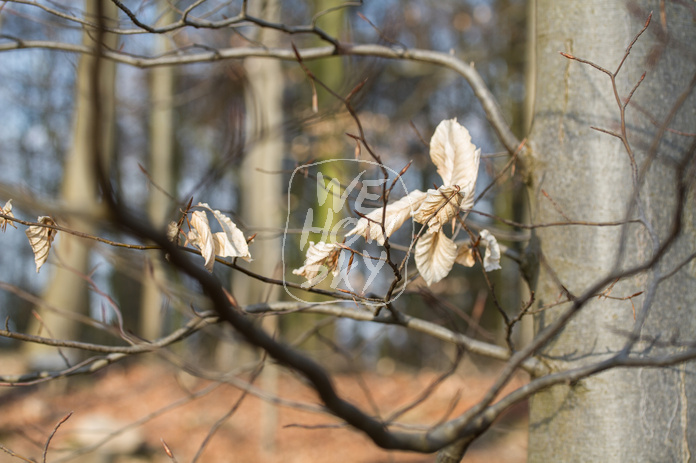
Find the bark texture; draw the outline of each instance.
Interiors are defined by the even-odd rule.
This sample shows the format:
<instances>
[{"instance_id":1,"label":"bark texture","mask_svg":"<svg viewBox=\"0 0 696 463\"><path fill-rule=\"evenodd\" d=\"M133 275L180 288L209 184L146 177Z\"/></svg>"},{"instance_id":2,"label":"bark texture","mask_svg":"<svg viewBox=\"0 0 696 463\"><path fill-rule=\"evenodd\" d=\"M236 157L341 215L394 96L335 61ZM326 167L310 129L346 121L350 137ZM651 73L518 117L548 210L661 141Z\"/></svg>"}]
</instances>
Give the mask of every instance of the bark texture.
<instances>
[{"instance_id":1,"label":"bark texture","mask_svg":"<svg viewBox=\"0 0 696 463\"><path fill-rule=\"evenodd\" d=\"M667 2L664 19L658 16L659 2L646 0L630 2L536 0L536 93L530 157L533 224L569 220L616 221L643 216L648 226L632 224L621 227L566 226L536 229L541 254L537 292L539 307L564 298L564 288L577 297L615 269L627 268L650 259L671 231L676 213L679 181L686 175L684 159L693 157L692 138L666 132L654 153L650 148L659 130L650 118L662 124L696 73L692 48L696 38L693 17L687 6ZM696 448L696 402L696 365L689 363L667 368L613 369L573 384L554 387L531 398L529 462L571 461L584 462L688 461ZM665 341L693 339L696 323L696 264L693 260L665 281L659 282L696 248L696 222L693 187L684 210L682 234L664 258L651 270L617 282L609 295L622 298L645 290L642 295L633 299L638 317L634 320L630 301L595 297L542 352L559 371L603 360L622 350L627 341L626 333L641 325L640 334ZM627 96L644 71L648 73L627 110L628 137L636 156L636 173L621 140L590 128L594 126L620 132L620 115L609 77L590 66L562 57L559 50L615 71L627 47L654 8L656 14L647 32L637 41L616 80L621 97ZM668 126L692 133L696 127L696 99L692 91ZM678 353L679 347L661 347L642 341L634 350L647 357ZM568 309L568 303L539 312L536 318L537 332ZM640 198L632 208L635 173L639 179ZM645 168L645 179L640 181L641 169ZM622 241L626 252L619 253Z\"/></svg>"}]
</instances>

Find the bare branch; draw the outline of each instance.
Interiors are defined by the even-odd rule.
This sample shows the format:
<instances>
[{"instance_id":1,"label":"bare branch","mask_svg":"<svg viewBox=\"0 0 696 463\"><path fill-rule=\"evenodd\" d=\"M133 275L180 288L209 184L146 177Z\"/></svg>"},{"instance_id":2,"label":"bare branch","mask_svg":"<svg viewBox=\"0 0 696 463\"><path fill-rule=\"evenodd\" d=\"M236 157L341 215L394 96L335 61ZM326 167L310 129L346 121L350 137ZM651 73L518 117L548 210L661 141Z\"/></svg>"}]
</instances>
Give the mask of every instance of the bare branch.
<instances>
[{"instance_id":1,"label":"bare branch","mask_svg":"<svg viewBox=\"0 0 696 463\"><path fill-rule=\"evenodd\" d=\"M481 104L488 119L506 149L512 155L521 143L512 132L493 96L480 75L472 65L467 64L455 56L445 53L419 49L396 49L380 45L338 43L335 46L299 49L297 54L305 61L320 59L338 55L347 56L379 57L389 59L409 60L437 65L455 71L468 82ZM142 68L172 65L181 65L251 57L275 58L288 61L296 61L296 55L292 50L275 48L245 47L218 49L211 51L153 58L132 55L111 50L103 50L103 57L120 63ZM19 49L39 48L79 53L91 54L92 50L86 46L46 41L25 41L18 38L1 35L12 42L0 44L0 52ZM520 155L524 157L526 149Z\"/></svg>"},{"instance_id":2,"label":"bare branch","mask_svg":"<svg viewBox=\"0 0 696 463\"><path fill-rule=\"evenodd\" d=\"M72 416L73 412L69 412L66 416L61 419L54 427L45 444L43 452L43 460L42 458L43 463L46 463L47 459L46 461L49 446L52 439L58 430L58 428Z\"/></svg>"},{"instance_id":3,"label":"bare branch","mask_svg":"<svg viewBox=\"0 0 696 463\"><path fill-rule=\"evenodd\" d=\"M382 312L375 314L370 311L361 311L336 304L320 304L312 305L294 302L277 302L277 303L249 305L244 308L245 312L253 314L264 313L283 313L289 311L307 313L316 313L362 321L367 321L385 324L394 324L426 334L441 340L455 344L474 354L505 361L510 359L511 353L505 348L473 339L460 333L456 333L439 325L404 314L399 314L399 320L394 320L392 313ZM521 368L533 374L542 374L546 369L545 365L534 358L530 357L522 362Z\"/></svg>"}]
</instances>

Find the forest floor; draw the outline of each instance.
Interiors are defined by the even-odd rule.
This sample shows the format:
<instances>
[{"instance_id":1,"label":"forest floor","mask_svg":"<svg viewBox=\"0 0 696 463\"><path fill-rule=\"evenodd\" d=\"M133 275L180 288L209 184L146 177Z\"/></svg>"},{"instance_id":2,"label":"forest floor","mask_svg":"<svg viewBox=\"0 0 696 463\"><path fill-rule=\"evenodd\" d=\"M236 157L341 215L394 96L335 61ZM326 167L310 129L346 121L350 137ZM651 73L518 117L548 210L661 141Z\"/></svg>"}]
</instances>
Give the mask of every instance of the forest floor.
<instances>
[{"instance_id":1,"label":"forest floor","mask_svg":"<svg viewBox=\"0 0 696 463\"><path fill-rule=\"evenodd\" d=\"M380 450L363 434L341 425L329 415L286 406L274 407L276 418L268 416L267 403L250 394L244 394L230 384L218 385L177 372L173 367L161 363L142 362L121 365L117 364L94 376L59 380L37 386L0 389L0 462L30 461L52 463L67 461L79 463L168 463L175 462L225 463L229 462L252 463L280 462L289 463L335 462L358 463L401 462L434 462L434 455ZM397 371L388 375L366 372L360 375L338 374L334 376L337 387L346 398L384 418L405 405L414 402L437 377L435 372L415 372ZM465 410L484 394L496 377L470 366L445 380L427 399L398 418L399 423L432 425ZM467 453L464 462L513 463L526 461L527 431L527 407L521 404L502 417ZM295 376L281 372L278 379L278 396L318 408L316 395ZM74 449L83 449L102 439L106 429L122 431L99 450L79 456ZM519 387L525 380L521 377L514 380L507 390ZM129 455L103 457L112 449ZM44 459L44 449L54 431Z\"/></svg>"}]
</instances>

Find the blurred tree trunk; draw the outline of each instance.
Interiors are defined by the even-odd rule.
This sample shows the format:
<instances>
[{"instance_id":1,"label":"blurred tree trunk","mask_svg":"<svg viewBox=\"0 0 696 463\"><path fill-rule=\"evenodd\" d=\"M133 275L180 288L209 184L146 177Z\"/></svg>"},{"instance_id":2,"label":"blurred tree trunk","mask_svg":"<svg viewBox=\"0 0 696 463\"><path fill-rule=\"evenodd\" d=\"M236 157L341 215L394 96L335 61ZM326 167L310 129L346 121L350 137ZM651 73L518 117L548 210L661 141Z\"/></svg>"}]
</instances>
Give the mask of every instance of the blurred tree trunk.
<instances>
[{"instance_id":1,"label":"blurred tree trunk","mask_svg":"<svg viewBox=\"0 0 696 463\"><path fill-rule=\"evenodd\" d=\"M72 214L58 219L60 225L89 233L94 229L93 222L103 211L98 192L93 160L89 147L92 134L93 109L90 94L90 81L96 60L92 55L81 55L76 82L76 102L73 119L72 145L65 164L61 194L61 199ZM91 242L64 233L59 235L55 245L54 260L57 264L51 268L51 279L42 297L46 305L64 311L82 314L87 314L89 310L89 295L86 284L80 275L88 273ZM102 109L102 152L105 158L103 165L108 166L113 152L115 73L115 63L103 59L100 64L101 70L99 87ZM58 339L74 339L77 326L69 316L38 308L41 321L33 320L30 330ZM65 364L54 347L28 343L26 347L30 362L38 367L61 367ZM117 17L117 7L110 2L105 2L103 9L107 25ZM85 0L85 15L88 22L93 23L97 0ZM117 49L118 37L112 34L104 34L105 47ZM94 31L86 29L83 33L83 44L93 46Z\"/></svg>"},{"instance_id":2,"label":"blurred tree trunk","mask_svg":"<svg viewBox=\"0 0 696 463\"><path fill-rule=\"evenodd\" d=\"M561 57L560 50L615 71L634 35L639 32L655 3L644 0L628 2L536 0L536 84L537 88L531 142L533 224L565 220L542 190L573 220L612 221L625 219L634 190L633 174L628 155L619 139L589 128L593 126L620 131L619 111L608 76L589 66ZM614 369L570 385L555 386L533 397L530 404L529 462L582 461L688 461L696 446L696 432L692 429L696 415L696 369L693 362L669 368ZM619 351L628 339L624 333L645 321L641 334L666 340L696 331L696 280L693 261L660 286L654 295L650 290L635 299L638 320L634 320L630 301L594 298L542 352L565 370L599 360ZM696 43L693 16L685 4L668 3L663 24L656 13L649 30L635 44L616 81L624 99L646 70L648 76L635 93L627 110L628 136L640 170L658 130L638 108L647 109L658 124L665 120L680 94L686 90L696 71L694 61L684 57L684 49ZM626 247L619 268L627 268L650 258L657 245L644 226L631 223L623 236L621 227L554 227L535 230L542 259L536 293L539 307L555 302L565 293L558 281L573 295L579 295L614 267L622 239ZM640 204L660 241L665 239L674 223L678 180L685 174L677 166L690 156L693 176L693 139L667 132L640 188ZM691 252L685 244L696 242L696 208L692 195L685 208L683 236L658 267L614 284L611 296L624 297L647 289ZM693 91L668 126L693 133L696 123L696 99ZM537 331L553 322L570 305L564 304L540 312L535 319ZM641 304L652 301L652 310L644 321L641 316ZM654 348L649 354L676 353L678 348ZM633 207L631 217L639 216L640 209Z\"/></svg>"},{"instance_id":3,"label":"blurred tree trunk","mask_svg":"<svg viewBox=\"0 0 696 463\"><path fill-rule=\"evenodd\" d=\"M149 173L154 184L150 186L148 202L148 214L153 226L164 228L171 210L172 200L166 193L174 195L173 165L174 159L174 110L173 106L174 90L174 66L154 67L151 71L150 89L151 99L150 128ZM159 257L159 252L154 252L145 269L141 302L140 320L141 334L144 338L152 340L160 335L162 330L162 312L163 296L159 286L166 282L166 276ZM160 1L160 6L166 10L159 21L163 24L174 22L173 10L166 1ZM169 36L164 35L156 36L158 52L165 53L171 49Z\"/></svg>"},{"instance_id":4,"label":"blurred tree trunk","mask_svg":"<svg viewBox=\"0 0 696 463\"><path fill-rule=\"evenodd\" d=\"M306 63L315 78L338 94L345 94L343 57L338 56ZM337 126L337 122L345 113L345 108L341 102L321 85L315 84L318 112L322 116L313 123L318 126L322 124ZM325 130L314 142L310 148L310 159L322 160L341 159L346 157L346 153L330 149L327 147L342 147L344 135L343 130ZM291 339L299 336L322 319L321 315L307 314L290 314L283 318L284 333ZM333 211L333 201L327 201L322 205L314 197L313 212L313 225L331 230L340 219L340 211ZM344 27L346 8L340 8L320 16L318 26L331 36L340 38ZM334 178L345 178L346 172L340 170L347 164L327 162L317 166L327 184ZM340 6L343 2L339 0L317 0L315 10L317 14ZM316 336L304 340L303 345L308 352L317 351L321 348ZM322 238L322 233L313 232L309 234L309 241L319 242ZM328 278L317 287L327 289L332 279ZM314 294L309 293L304 296L309 300L322 300ZM316 38L316 45L320 46L326 43ZM325 329L322 334L332 337ZM304 255L306 248L301 250Z\"/></svg>"},{"instance_id":5,"label":"blurred tree trunk","mask_svg":"<svg viewBox=\"0 0 696 463\"><path fill-rule=\"evenodd\" d=\"M253 231L259 230L253 250L253 260L249 265L250 270L261 275L277 278L281 277L281 238L275 230L282 230L284 225L283 205L286 186L281 175L268 172L281 172L284 155L283 108L284 79L280 61L255 58L244 59L247 83L245 91L246 125L246 144L248 149L240 170L241 213L243 220ZM242 305L278 299L280 292L277 286L268 285L236 274L233 283L234 295ZM261 447L270 452L274 450L278 408L273 404L263 401L261 413ZM281 6L279 0L266 0L249 4L249 13L275 23L281 21ZM272 394L276 394L278 369L273 363L267 362L260 378L261 386ZM279 46L282 37L277 31L262 30L256 38L268 46ZM278 317L269 316L262 320L262 327L272 335L278 331ZM239 348L226 344L225 357L232 357Z\"/></svg>"},{"instance_id":6,"label":"blurred tree trunk","mask_svg":"<svg viewBox=\"0 0 696 463\"><path fill-rule=\"evenodd\" d=\"M343 57L334 57L309 63L310 68L317 80L321 82L338 94L344 93L343 84L344 80ZM318 110L325 113L325 119L317 122L317 124L335 122L339 113L343 113L344 109L339 101L322 86L317 84L316 86ZM330 35L334 37L339 37L343 28L344 14L345 9L340 9L321 16L320 27ZM314 208L315 217L314 222L330 229L340 218L335 216L333 221L329 220L329 211L333 203L327 202L322 205L316 204ZM345 153L321 151L326 146L342 146L340 140L326 140L325 143L318 143L313 157L317 159L333 159L345 157ZM320 165L319 169L329 182L331 178L341 178L334 162ZM322 12L337 7L341 4L341 0L316 0L316 12ZM343 131L328 131L326 137L333 138L344 137ZM315 242L320 240L321 234L312 233ZM303 315L303 320L319 320L314 317ZM323 43L317 39L318 45Z\"/></svg>"},{"instance_id":7,"label":"blurred tree trunk","mask_svg":"<svg viewBox=\"0 0 696 463\"><path fill-rule=\"evenodd\" d=\"M338 57L332 58L324 59L309 63L308 65L316 77L330 88L335 91L341 94L343 89L341 87L344 80L344 74L343 57ZM344 29L345 14L346 8L341 8L321 16L318 22L319 27L333 37L341 38L341 33ZM339 106L340 102L321 86L317 85L318 106L328 111L328 108L336 107L340 110L344 109ZM343 2L340 0L316 0L316 13L323 12L340 6ZM317 39L317 45L325 45L325 42ZM324 156L329 158L329 155L325 153ZM334 110L329 112L334 115Z\"/></svg>"}]
</instances>

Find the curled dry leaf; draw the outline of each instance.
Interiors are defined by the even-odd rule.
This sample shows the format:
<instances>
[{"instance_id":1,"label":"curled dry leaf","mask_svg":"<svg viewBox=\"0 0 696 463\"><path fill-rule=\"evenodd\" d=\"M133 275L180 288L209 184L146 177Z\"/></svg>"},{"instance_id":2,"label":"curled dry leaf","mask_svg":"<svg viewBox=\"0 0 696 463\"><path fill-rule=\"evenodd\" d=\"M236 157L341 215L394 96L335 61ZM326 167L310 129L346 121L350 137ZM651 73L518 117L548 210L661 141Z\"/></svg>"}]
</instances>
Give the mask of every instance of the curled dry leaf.
<instances>
[{"instance_id":1,"label":"curled dry leaf","mask_svg":"<svg viewBox=\"0 0 696 463\"><path fill-rule=\"evenodd\" d=\"M240 257L248 261L251 260L248 244L244 236L231 219L218 210L214 210L207 203L200 203L195 206L210 210L218 222L223 231L214 233L211 230L206 213L202 211L193 211L190 221L191 227L187 236L186 244L191 244L199 249L205 260L205 266L211 273L215 260L215 256L224 257ZM176 236L176 225L173 221L168 228L168 237Z\"/></svg>"},{"instance_id":2,"label":"curled dry leaf","mask_svg":"<svg viewBox=\"0 0 696 463\"><path fill-rule=\"evenodd\" d=\"M483 265L486 272L501 269L500 262L500 249L496 238L487 230L483 229L480 233L481 241L486 245L486 249L483 261Z\"/></svg>"},{"instance_id":3,"label":"curled dry leaf","mask_svg":"<svg viewBox=\"0 0 696 463\"><path fill-rule=\"evenodd\" d=\"M457 257L455 262L461 265L468 267L472 267L475 265L476 261L473 250L470 246L464 245L458 248Z\"/></svg>"},{"instance_id":4,"label":"curled dry leaf","mask_svg":"<svg viewBox=\"0 0 696 463\"><path fill-rule=\"evenodd\" d=\"M426 197L419 208L414 214L413 218L418 222L424 224L427 220L429 225L428 233L434 233L440 231L441 227L447 223L459 213L462 196L457 186L444 186L437 189L429 189Z\"/></svg>"},{"instance_id":5,"label":"curled dry leaf","mask_svg":"<svg viewBox=\"0 0 696 463\"><path fill-rule=\"evenodd\" d=\"M305 277L308 281L302 286L313 286L319 283L327 276L328 272L323 270L324 265L335 277L338 273L338 261L342 247L336 243L330 244L323 241L316 243L310 241L310 244L306 254L306 258L304 264L301 268L293 270L293 274Z\"/></svg>"},{"instance_id":6,"label":"curled dry leaf","mask_svg":"<svg viewBox=\"0 0 696 463\"><path fill-rule=\"evenodd\" d=\"M177 243L178 243L179 228L177 222L173 221L172 221L168 224L167 229L167 238L170 242Z\"/></svg>"},{"instance_id":7,"label":"curled dry leaf","mask_svg":"<svg viewBox=\"0 0 696 463\"><path fill-rule=\"evenodd\" d=\"M455 117L454 119L442 121L436 129L430 144L430 153L431 159L436 166L438 172L442 178L444 186L459 186L463 196L460 208L469 209L473 206L473 199L480 158L480 151L471 141L471 137L467 129L458 123Z\"/></svg>"},{"instance_id":8,"label":"curled dry leaf","mask_svg":"<svg viewBox=\"0 0 696 463\"><path fill-rule=\"evenodd\" d=\"M10 217L14 218L12 211L12 203L11 205L12 200L10 198L6 203L0 211L1 213ZM7 219L0 217L0 230L5 231L8 224L15 228L17 228L15 224L11 221Z\"/></svg>"},{"instance_id":9,"label":"curled dry leaf","mask_svg":"<svg viewBox=\"0 0 696 463\"><path fill-rule=\"evenodd\" d=\"M35 225L27 228L26 234L35 257L35 261L38 273L41 267L46 262L50 250L51 244L57 233L55 229ZM42 224L55 226L56 222L51 217L45 216L38 217L38 222Z\"/></svg>"},{"instance_id":10,"label":"curled dry leaf","mask_svg":"<svg viewBox=\"0 0 696 463\"><path fill-rule=\"evenodd\" d=\"M204 208L212 212L223 231L213 234L214 254L223 257L238 257L251 262L251 258L247 241L243 233L230 218L218 210L214 210L207 203L200 203L195 206Z\"/></svg>"},{"instance_id":11,"label":"curled dry leaf","mask_svg":"<svg viewBox=\"0 0 696 463\"><path fill-rule=\"evenodd\" d=\"M415 248L415 260L418 270L428 286L441 280L449 274L457 257L457 245L440 230L438 233L426 233L419 238Z\"/></svg>"},{"instance_id":12,"label":"curled dry leaf","mask_svg":"<svg viewBox=\"0 0 696 463\"><path fill-rule=\"evenodd\" d=\"M414 190L404 197L386 206L386 213L384 216L384 230L388 237L402 225L420 206L427 194L419 190ZM382 215L385 208L379 208L372 211L364 217L359 220L355 228L346 233L346 236L355 235L361 235L369 242L374 239L380 244L384 244L385 238L382 232Z\"/></svg>"},{"instance_id":13,"label":"curled dry leaf","mask_svg":"<svg viewBox=\"0 0 696 463\"><path fill-rule=\"evenodd\" d=\"M190 221L191 228L187 236L187 241L194 246L198 248L205 260L204 264L207 270L212 272L215 259L215 255L212 234L205 211L193 211Z\"/></svg>"}]
</instances>

